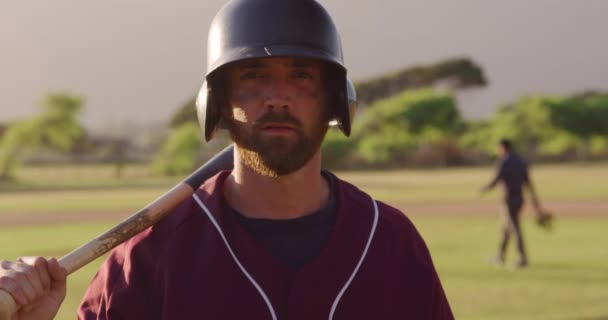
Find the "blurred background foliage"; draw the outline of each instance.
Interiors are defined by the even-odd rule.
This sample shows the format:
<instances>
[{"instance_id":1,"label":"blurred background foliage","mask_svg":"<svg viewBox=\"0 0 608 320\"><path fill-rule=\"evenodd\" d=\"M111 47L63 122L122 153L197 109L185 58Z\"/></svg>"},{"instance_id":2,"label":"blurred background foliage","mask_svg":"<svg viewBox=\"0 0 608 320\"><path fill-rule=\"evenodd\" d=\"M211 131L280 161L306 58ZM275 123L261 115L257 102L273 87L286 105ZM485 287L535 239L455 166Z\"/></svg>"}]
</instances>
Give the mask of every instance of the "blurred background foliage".
<instances>
[{"instance_id":1,"label":"blurred background foliage","mask_svg":"<svg viewBox=\"0 0 608 320\"><path fill-rule=\"evenodd\" d=\"M420 167L438 167L489 164L494 160L496 143L502 138L510 138L519 152L534 162L594 161L608 158L608 92L589 91L567 96L559 96L539 94L515 97L512 103L500 107L494 115L486 119L465 119L461 114L456 96L459 91L474 88L482 88L488 84L481 67L470 59L459 57L432 64L409 67L355 83L357 90L359 106L354 123L351 137L345 137L335 127L329 131L323 145L323 166L332 169L354 169ZM231 142L224 132L209 143L202 143L201 134L196 117L195 98L191 97L173 113L165 128L157 128L155 137L143 144L133 133L100 136L88 133L78 120L84 106L84 98L70 93L51 93L42 101L40 113L31 118L0 125L0 179L11 179L23 161L43 164L61 162L114 163L117 177L121 175L121 168L128 163L150 163L154 172L163 175L181 175L189 172Z\"/></svg>"},{"instance_id":2,"label":"blurred background foliage","mask_svg":"<svg viewBox=\"0 0 608 320\"><path fill-rule=\"evenodd\" d=\"M69 93L53 93L48 95L42 103L40 112L32 118L15 122L4 127L0 141L0 181L14 178L15 172L21 164L25 156L39 148L46 148L67 152L77 139L82 136L84 130L79 121L78 117L82 108L83 98Z\"/></svg>"}]
</instances>

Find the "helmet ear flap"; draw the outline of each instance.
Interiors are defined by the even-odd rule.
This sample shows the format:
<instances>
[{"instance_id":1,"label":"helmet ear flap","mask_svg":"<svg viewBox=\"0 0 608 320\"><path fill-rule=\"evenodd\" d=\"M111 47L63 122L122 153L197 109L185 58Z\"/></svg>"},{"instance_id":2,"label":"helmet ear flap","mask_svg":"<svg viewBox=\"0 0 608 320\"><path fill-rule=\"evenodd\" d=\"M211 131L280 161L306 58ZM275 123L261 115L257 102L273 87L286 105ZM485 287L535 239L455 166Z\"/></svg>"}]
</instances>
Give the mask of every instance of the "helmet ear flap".
<instances>
[{"instance_id":1,"label":"helmet ear flap","mask_svg":"<svg viewBox=\"0 0 608 320\"><path fill-rule=\"evenodd\" d=\"M344 134L346 136L350 136L353 120L356 112L357 102L356 91L352 81L347 78L343 78L338 86L336 104L335 119L330 123L333 125L337 125Z\"/></svg>"},{"instance_id":2,"label":"helmet ear flap","mask_svg":"<svg viewBox=\"0 0 608 320\"><path fill-rule=\"evenodd\" d=\"M348 110L348 114L350 127L352 127L352 123L354 119L356 113L357 107L357 98L356 89L353 83L350 79L346 78L346 91Z\"/></svg>"},{"instance_id":3,"label":"helmet ear flap","mask_svg":"<svg viewBox=\"0 0 608 320\"><path fill-rule=\"evenodd\" d=\"M218 102L218 93L213 91L208 85L208 81L204 81L198 93L195 105L196 105L197 117L199 122L199 126L203 129L204 135L207 142L211 140L215 136L221 116L220 109L220 105Z\"/></svg>"}]
</instances>

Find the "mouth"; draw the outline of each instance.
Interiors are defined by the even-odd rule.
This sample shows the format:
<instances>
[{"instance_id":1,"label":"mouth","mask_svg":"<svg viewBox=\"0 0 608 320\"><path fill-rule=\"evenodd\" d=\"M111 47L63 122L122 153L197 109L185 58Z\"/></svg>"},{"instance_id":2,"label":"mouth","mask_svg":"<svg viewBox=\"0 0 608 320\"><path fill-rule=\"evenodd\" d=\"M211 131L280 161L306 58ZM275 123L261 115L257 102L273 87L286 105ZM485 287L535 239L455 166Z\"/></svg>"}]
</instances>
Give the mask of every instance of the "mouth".
<instances>
[{"instance_id":1,"label":"mouth","mask_svg":"<svg viewBox=\"0 0 608 320\"><path fill-rule=\"evenodd\" d=\"M273 122L271 123L267 123L265 124L261 127L262 131L273 134L287 134L291 133L296 132L296 128L292 125L287 123L279 123Z\"/></svg>"}]
</instances>

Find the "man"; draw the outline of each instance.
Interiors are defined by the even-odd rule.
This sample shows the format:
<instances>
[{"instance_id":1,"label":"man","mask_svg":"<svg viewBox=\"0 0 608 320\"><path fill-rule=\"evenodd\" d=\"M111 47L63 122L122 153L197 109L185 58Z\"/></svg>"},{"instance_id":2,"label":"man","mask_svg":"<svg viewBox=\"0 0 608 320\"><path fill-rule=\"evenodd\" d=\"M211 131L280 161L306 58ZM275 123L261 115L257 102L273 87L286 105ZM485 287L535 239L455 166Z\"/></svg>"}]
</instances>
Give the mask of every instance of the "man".
<instances>
[{"instance_id":1,"label":"man","mask_svg":"<svg viewBox=\"0 0 608 320\"><path fill-rule=\"evenodd\" d=\"M354 106L354 94L343 65L339 36L329 15L316 1L236 0L228 3L216 16L210 28L208 51L208 72L198 100L199 117L206 139L210 141L220 127L228 130L235 144L234 170L222 172L205 182L190 200L184 202L164 220L114 249L89 287L77 314L81 319L454 319L425 243L411 222L399 211L373 198L329 172L321 170L321 144L330 123L335 123L349 136Z\"/></svg>"},{"instance_id":2,"label":"man","mask_svg":"<svg viewBox=\"0 0 608 320\"><path fill-rule=\"evenodd\" d=\"M519 258L515 266L520 268L528 266L528 256L527 258L520 222L520 213L524 202L523 195L523 187L527 186L531 196L533 204L538 215L538 223L541 225L548 223L548 216L543 215L534 187L529 177L528 167L525 161L513 151L512 145L510 141L506 139L502 139L499 143L498 148L498 155L501 160L495 177L489 184L482 188L482 192L486 192L494 188L499 182L503 183L505 195L506 213L502 228L502 236L497 257L493 257L493 263L500 265L504 265L506 249L511 236L515 236Z\"/></svg>"}]
</instances>

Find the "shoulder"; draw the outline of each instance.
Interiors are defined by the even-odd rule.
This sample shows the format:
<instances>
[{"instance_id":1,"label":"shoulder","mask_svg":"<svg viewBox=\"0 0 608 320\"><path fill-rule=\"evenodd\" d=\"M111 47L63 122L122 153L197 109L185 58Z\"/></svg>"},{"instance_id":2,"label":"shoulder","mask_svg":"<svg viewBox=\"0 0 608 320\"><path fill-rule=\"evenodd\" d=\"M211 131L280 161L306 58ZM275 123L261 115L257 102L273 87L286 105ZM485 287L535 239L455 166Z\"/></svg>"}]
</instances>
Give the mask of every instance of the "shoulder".
<instances>
[{"instance_id":1,"label":"shoulder","mask_svg":"<svg viewBox=\"0 0 608 320\"><path fill-rule=\"evenodd\" d=\"M334 174L326 171L333 180L334 181L339 202L353 206L362 208L371 206L370 205L371 196L361 190L356 186L338 177Z\"/></svg>"},{"instance_id":2,"label":"shoulder","mask_svg":"<svg viewBox=\"0 0 608 320\"><path fill-rule=\"evenodd\" d=\"M136 235L113 250L113 255L117 263L123 263L125 259L135 259L143 261L160 261L160 258L168 248L175 242L180 242L179 238L189 230L195 230L192 232L201 232L208 224L208 219L206 219L199 205L193 197L189 196L180 203L159 222ZM222 195L213 194L220 188L216 187L222 183L216 179L217 176L204 183L195 193L198 197L206 202L212 202Z\"/></svg>"},{"instance_id":3,"label":"shoulder","mask_svg":"<svg viewBox=\"0 0 608 320\"><path fill-rule=\"evenodd\" d=\"M377 237L400 246L400 250L412 252L421 250L424 254L427 250L424 241L414 224L404 212L396 208L381 201L375 200L368 194L352 184L336 177L339 194L344 198L339 201L348 203L349 206L360 208L369 208L372 203L372 199L376 203L378 210L378 217L376 238Z\"/></svg>"},{"instance_id":4,"label":"shoulder","mask_svg":"<svg viewBox=\"0 0 608 320\"><path fill-rule=\"evenodd\" d=\"M376 201L378 205L379 215L378 228L382 230L385 236L403 245L409 250L418 250L422 249L426 250L426 245L420 233L410 218L402 211L387 204L380 201Z\"/></svg>"},{"instance_id":5,"label":"shoulder","mask_svg":"<svg viewBox=\"0 0 608 320\"><path fill-rule=\"evenodd\" d=\"M167 251L167 249L174 240L175 236L180 234L180 229L196 220L195 201L190 197L173 210L162 220L155 225L149 227L113 249L105 262L100 269L107 286L113 287L115 282L123 278L123 272L138 270L137 276L153 277L158 270L158 265Z\"/></svg>"},{"instance_id":6,"label":"shoulder","mask_svg":"<svg viewBox=\"0 0 608 320\"><path fill-rule=\"evenodd\" d=\"M162 293L164 267L176 252L186 252L190 250L187 237L193 234L200 235L209 224L201 212L200 208L193 197L187 197L161 221L146 229L112 250L87 289L78 313L83 318L96 318L95 314L104 314L110 312L117 312L123 315L129 314L124 318L153 318L143 315L148 310L154 310L147 307L151 301L160 301L159 293ZM218 182L213 180L205 183L196 193L202 198L212 200L215 196L210 194Z\"/></svg>"}]
</instances>

